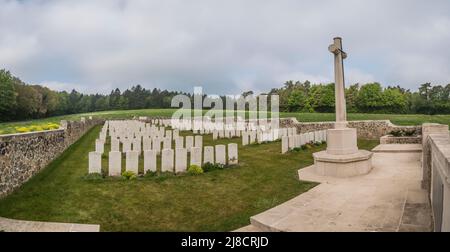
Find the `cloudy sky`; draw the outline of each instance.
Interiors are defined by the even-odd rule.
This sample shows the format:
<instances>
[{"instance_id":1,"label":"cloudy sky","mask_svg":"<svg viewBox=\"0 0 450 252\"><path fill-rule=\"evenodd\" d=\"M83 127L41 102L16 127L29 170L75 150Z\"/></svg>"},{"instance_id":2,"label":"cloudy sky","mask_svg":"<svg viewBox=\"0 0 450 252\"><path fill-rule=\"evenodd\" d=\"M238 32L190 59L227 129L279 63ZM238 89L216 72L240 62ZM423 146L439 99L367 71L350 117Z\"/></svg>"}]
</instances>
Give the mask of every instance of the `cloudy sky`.
<instances>
[{"instance_id":1,"label":"cloudy sky","mask_svg":"<svg viewBox=\"0 0 450 252\"><path fill-rule=\"evenodd\" d=\"M281 86L285 80L309 80L313 82L328 82L333 80L332 56L326 49L336 35L343 37L343 45L349 56L345 62L347 83L378 81L385 85L398 85L415 90L422 82L450 83L450 0L423 1L413 0L350 0L346 1L326 0L317 1L283 0L149 0L81 0L77 1L25 0L0 0L0 68L5 68L28 83L42 84L57 90L69 90L73 88L88 93L100 92L105 93L116 87L124 89L136 84L149 88L157 87L192 92L195 85L202 86L207 93L226 94L236 94L246 90L266 91L273 87Z\"/></svg>"}]
</instances>

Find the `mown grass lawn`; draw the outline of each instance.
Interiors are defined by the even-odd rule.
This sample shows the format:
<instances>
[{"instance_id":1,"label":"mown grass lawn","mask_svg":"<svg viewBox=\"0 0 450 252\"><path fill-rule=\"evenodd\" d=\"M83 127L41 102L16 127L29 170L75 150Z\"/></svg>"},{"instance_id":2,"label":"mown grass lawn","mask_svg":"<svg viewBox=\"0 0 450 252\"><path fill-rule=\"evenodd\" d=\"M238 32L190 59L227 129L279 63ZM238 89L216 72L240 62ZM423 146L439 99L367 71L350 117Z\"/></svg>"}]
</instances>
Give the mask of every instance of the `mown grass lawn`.
<instances>
[{"instance_id":1,"label":"mown grass lawn","mask_svg":"<svg viewBox=\"0 0 450 252\"><path fill-rule=\"evenodd\" d=\"M16 122L0 123L0 134L16 133L16 127L27 127L35 125L36 126L48 123L60 123L61 120L80 120L81 117L87 117L91 116L104 118L107 119L122 119L131 118L135 116L162 116L169 117L178 109L144 109L140 110L128 110L108 111L60 116L26 121ZM427 122L446 124L450 125L450 115L415 115L393 114L374 114L352 113L348 113L348 120L391 120L392 123L400 125L418 125ZM291 113L286 113L282 112L279 117L296 117L298 121L305 122L335 121L335 113L299 113L295 112Z\"/></svg>"},{"instance_id":2,"label":"mown grass lawn","mask_svg":"<svg viewBox=\"0 0 450 252\"><path fill-rule=\"evenodd\" d=\"M251 216L284 202L312 188L316 184L298 180L297 169L313 164L312 153L325 148L324 145L296 153L280 154L280 142L242 147L239 139L214 141L214 144L233 142L239 143L239 167L213 171L205 174L193 176L188 175L142 178L132 181L117 179L86 180L88 160L88 152L94 150L94 143L101 127L95 127L47 167L14 193L0 201L0 216L19 219L30 220L101 224L101 231L229 231L247 225ZM370 149L376 145L377 141L359 140L359 148ZM213 145L212 136L204 136L204 145Z\"/></svg>"}]
</instances>

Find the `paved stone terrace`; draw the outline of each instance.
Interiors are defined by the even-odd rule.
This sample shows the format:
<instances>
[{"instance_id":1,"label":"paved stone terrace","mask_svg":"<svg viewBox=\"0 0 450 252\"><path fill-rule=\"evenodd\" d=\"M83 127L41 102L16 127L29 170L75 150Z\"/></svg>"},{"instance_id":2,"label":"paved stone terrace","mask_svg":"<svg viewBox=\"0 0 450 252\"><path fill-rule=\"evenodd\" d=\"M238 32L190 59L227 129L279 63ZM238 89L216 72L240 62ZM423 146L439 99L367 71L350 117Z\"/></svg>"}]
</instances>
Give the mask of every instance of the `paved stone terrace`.
<instances>
[{"instance_id":1,"label":"paved stone terrace","mask_svg":"<svg viewBox=\"0 0 450 252\"><path fill-rule=\"evenodd\" d=\"M426 191L421 189L420 185L422 173L420 159L421 153L416 150L418 146L404 145L389 145L386 150L379 146L373 157L373 169L369 174L351 178L336 178L322 177L315 174L312 166L299 170L299 176L301 180L316 181L321 184L291 200L258 215L251 217L251 224L236 231L389 231L431 231L431 212Z\"/></svg>"},{"instance_id":2,"label":"paved stone terrace","mask_svg":"<svg viewBox=\"0 0 450 252\"><path fill-rule=\"evenodd\" d=\"M0 217L0 231L11 232L100 232L100 225L85 224L63 223L49 222L27 221L17 220Z\"/></svg>"}]
</instances>

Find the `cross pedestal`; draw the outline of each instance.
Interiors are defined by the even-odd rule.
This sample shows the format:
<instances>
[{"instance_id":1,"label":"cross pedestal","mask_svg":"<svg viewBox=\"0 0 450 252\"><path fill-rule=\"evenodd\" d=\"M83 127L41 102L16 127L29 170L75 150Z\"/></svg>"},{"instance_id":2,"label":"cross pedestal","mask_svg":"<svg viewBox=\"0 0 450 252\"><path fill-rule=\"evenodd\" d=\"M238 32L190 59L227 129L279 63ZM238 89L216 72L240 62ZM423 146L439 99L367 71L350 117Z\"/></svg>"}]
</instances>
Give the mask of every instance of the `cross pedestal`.
<instances>
[{"instance_id":1,"label":"cross pedestal","mask_svg":"<svg viewBox=\"0 0 450 252\"><path fill-rule=\"evenodd\" d=\"M313 154L316 172L320 175L338 177L348 177L366 174L371 171L372 165L371 159L372 153L365 150L359 150L357 146L357 132L355 128L347 128L344 77L343 60L348 56L342 49L342 38L334 38L334 43L329 46L329 51L334 54L335 78L336 121L333 129L327 130L327 150L319 152Z\"/></svg>"}]
</instances>

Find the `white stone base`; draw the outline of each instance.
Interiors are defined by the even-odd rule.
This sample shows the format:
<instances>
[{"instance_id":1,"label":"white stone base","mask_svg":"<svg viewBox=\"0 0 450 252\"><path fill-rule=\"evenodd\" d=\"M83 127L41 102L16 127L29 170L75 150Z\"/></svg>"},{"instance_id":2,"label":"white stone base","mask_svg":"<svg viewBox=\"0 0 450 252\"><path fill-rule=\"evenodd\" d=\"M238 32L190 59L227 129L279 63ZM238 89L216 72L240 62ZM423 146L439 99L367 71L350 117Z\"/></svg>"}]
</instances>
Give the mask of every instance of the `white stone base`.
<instances>
[{"instance_id":1,"label":"white stone base","mask_svg":"<svg viewBox=\"0 0 450 252\"><path fill-rule=\"evenodd\" d=\"M371 171L372 167L372 157L373 153L365 150L358 150L356 153L343 155L338 155L330 154L326 151L316 152L318 153L313 153L315 168L316 173L323 176L339 177L340 178L350 177L367 174Z\"/></svg>"},{"instance_id":2,"label":"white stone base","mask_svg":"<svg viewBox=\"0 0 450 252\"><path fill-rule=\"evenodd\" d=\"M327 151L329 154L340 155L352 154L358 152L357 141L357 132L355 128L344 128L340 129L327 129Z\"/></svg>"}]
</instances>

